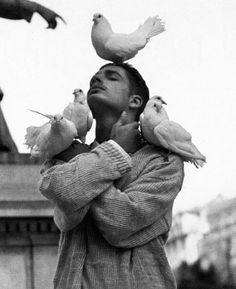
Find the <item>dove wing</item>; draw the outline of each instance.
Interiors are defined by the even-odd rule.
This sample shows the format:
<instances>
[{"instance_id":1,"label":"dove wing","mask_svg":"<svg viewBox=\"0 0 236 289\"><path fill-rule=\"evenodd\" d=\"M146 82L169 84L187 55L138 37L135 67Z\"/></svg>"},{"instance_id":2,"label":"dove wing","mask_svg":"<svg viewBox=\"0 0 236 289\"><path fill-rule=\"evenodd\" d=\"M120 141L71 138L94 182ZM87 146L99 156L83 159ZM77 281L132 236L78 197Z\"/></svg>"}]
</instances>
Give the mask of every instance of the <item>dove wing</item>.
<instances>
[{"instance_id":1,"label":"dove wing","mask_svg":"<svg viewBox=\"0 0 236 289\"><path fill-rule=\"evenodd\" d=\"M66 107L63 111L63 117L67 118L69 120L73 119L72 118L73 107L74 105L75 104L71 103L67 106Z\"/></svg>"},{"instance_id":2,"label":"dove wing","mask_svg":"<svg viewBox=\"0 0 236 289\"><path fill-rule=\"evenodd\" d=\"M105 48L112 53L116 54L119 57L123 58L127 56L127 55L131 55L133 56L141 49L145 46L147 42L145 38L140 36L138 33L124 34L122 34L114 33L107 41L105 44Z\"/></svg>"},{"instance_id":3,"label":"dove wing","mask_svg":"<svg viewBox=\"0 0 236 289\"><path fill-rule=\"evenodd\" d=\"M25 144L29 146L28 147L32 148L36 143L38 137L41 131L42 127L31 126L26 129L25 141L26 140Z\"/></svg>"},{"instance_id":4,"label":"dove wing","mask_svg":"<svg viewBox=\"0 0 236 289\"><path fill-rule=\"evenodd\" d=\"M192 142L192 138L191 134L184 129L181 125L175 122L168 120L166 121L162 121L159 125L154 128L154 133L155 137L159 140L160 144L167 149L174 152L191 161L191 159L198 159L204 161L205 161L205 157L203 156Z\"/></svg>"}]
</instances>

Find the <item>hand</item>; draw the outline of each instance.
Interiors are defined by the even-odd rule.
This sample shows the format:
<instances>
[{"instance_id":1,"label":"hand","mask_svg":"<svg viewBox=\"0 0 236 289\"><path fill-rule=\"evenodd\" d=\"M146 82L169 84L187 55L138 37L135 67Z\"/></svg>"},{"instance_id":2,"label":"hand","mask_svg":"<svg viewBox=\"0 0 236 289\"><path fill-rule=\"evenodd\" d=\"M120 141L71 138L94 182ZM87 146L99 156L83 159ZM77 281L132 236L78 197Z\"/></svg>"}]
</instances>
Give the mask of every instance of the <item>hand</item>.
<instances>
[{"instance_id":1,"label":"hand","mask_svg":"<svg viewBox=\"0 0 236 289\"><path fill-rule=\"evenodd\" d=\"M128 153L133 153L137 151L140 147L141 146L140 137L140 133L138 129L139 125L138 122L130 122L129 124L127 114L128 113L124 112L121 115L120 119L113 125L111 132L110 138L115 141Z\"/></svg>"}]
</instances>

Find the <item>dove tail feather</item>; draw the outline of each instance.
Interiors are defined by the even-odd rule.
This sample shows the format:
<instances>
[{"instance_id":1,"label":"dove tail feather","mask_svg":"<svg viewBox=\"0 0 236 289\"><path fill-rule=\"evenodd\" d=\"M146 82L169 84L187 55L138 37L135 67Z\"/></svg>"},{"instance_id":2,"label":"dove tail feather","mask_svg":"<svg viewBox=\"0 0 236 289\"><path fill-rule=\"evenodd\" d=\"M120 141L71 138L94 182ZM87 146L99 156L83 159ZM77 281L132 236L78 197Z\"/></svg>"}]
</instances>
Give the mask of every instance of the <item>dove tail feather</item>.
<instances>
[{"instance_id":1,"label":"dove tail feather","mask_svg":"<svg viewBox=\"0 0 236 289\"><path fill-rule=\"evenodd\" d=\"M147 39L151 39L150 38L159 34L165 31L165 27L164 22L162 22L160 18L157 17L159 16L155 16L153 17L149 17L144 23L144 24L139 27L140 32L144 33L145 34Z\"/></svg>"},{"instance_id":2,"label":"dove tail feather","mask_svg":"<svg viewBox=\"0 0 236 289\"><path fill-rule=\"evenodd\" d=\"M64 24L67 24L65 20L64 21L63 17L59 16L61 15L56 14L56 17L60 19Z\"/></svg>"},{"instance_id":3,"label":"dove tail feather","mask_svg":"<svg viewBox=\"0 0 236 289\"><path fill-rule=\"evenodd\" d=\"M31 148L35 145L36 141L37 138L41 130L40 127L32 126L31 126L27 128L26 131L25 140L26 140L25 144L29 147L28 148L32 147Z\"/></svg>"},{"instance_id":4,"label":"dove tail feather","mask_svg":"<svg viewBox=\"0 0 236 289\"><path fill-rule=\"evenodd\" d=\"M194 165L196 168L203 167L206 162L206 161L201 160L197 159L184 158L183 157L184 161L189 162L193 164L194 164Z\"/></svg>"}]
</instances>

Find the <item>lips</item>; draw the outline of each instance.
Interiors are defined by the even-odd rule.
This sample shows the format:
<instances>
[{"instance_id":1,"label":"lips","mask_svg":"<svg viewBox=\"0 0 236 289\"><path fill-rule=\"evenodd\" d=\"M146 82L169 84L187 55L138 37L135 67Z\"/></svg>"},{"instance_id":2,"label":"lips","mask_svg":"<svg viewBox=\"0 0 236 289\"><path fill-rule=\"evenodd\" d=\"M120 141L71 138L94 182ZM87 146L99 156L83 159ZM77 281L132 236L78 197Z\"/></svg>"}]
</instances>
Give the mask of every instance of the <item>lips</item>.
<instances>
[{"instance_id":1,"label":"lips","mask_svg":"<svg viewBox=\"0 0 236 289\"><path fill-rule=\"evenodd\" d=\"M88 94L89 96L92 92L93 93L106 90L106 88L104 86L100 85L94 85L89 89Z\"/></svg>"}]
</instances>

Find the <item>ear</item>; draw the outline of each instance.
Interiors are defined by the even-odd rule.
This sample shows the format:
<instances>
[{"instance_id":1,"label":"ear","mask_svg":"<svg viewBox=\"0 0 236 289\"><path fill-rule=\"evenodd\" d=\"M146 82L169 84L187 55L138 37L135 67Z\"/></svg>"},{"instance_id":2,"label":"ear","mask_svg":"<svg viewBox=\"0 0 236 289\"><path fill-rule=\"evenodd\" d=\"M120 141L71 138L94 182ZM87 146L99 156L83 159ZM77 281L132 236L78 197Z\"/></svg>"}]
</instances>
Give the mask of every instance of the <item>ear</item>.
<instances>
[{"instance_id":1,"label":"ear","mask_svg":"<svg viewBox=\"0 0 236 289\"><path fill-rule=\"evenodd\" d=\"M129 98L129 108L138 108L142 106L143 102L143 100L141 96L139 95L131 95Z\"/></svg>"}]
</instances>

